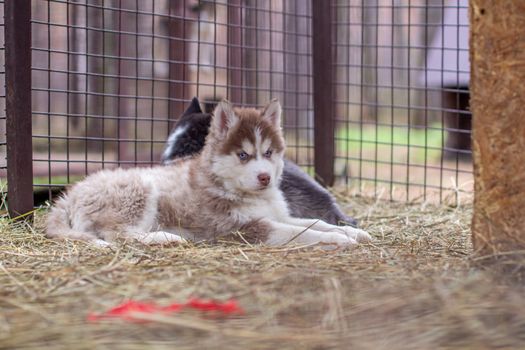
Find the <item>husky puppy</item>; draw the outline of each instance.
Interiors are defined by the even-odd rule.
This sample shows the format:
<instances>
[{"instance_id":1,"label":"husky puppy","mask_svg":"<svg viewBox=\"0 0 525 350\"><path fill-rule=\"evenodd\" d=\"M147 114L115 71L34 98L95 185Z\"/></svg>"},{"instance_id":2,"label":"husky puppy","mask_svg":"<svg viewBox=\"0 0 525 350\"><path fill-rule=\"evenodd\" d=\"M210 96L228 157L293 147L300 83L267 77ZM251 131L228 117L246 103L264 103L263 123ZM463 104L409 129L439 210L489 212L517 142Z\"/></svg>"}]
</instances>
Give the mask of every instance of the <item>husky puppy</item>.
<instances>
[{"instance_id":1,"label":"husky puppy","mask_svg":"<svg viewBox=\"0 0 525 350\"><path fill-rule=\"evenodd\" d=\"M277 100L273 100L264 110L234 108L226 101L220 102L216 108L202 152L194 157L181 158L170 165L147 168L104 170L94 174L73 186L64 197L59 200L50 211L47 222L47 235L56 238L69 238L94 241L101 245L119 238L135 239L147 244L159 244L186 240L199 241L211 241L222 235L237 231L243 231L245 239L251 242L261 242L271 245L280 245L292 242L303 244L325 243L346 246L371 239L367 232L348 226L335 226L319 220L295 218L291 217L279 186L283 165L283 155L285 146L280 127L281 107Z\"/></svg>"},{"instance_id":2,"label":"husky puppy","mask_svg":"<svg viewBox=\"0 0 525 350\"><path fill-rule=\"evenodd\" d=\"M291 161L285 159L283 173L280 188L283 193L289 208L292 217L314 218L319 219L335 225L349 225L357 227L356 220L344 214L331 194ZM162 164L169 164L177 158L198 154L204 146L205 138L208 132L212 115L202 112L198 98L194 96L190 105L178 121L168 139L162 155Z\"/></svg>"}]
</instances>

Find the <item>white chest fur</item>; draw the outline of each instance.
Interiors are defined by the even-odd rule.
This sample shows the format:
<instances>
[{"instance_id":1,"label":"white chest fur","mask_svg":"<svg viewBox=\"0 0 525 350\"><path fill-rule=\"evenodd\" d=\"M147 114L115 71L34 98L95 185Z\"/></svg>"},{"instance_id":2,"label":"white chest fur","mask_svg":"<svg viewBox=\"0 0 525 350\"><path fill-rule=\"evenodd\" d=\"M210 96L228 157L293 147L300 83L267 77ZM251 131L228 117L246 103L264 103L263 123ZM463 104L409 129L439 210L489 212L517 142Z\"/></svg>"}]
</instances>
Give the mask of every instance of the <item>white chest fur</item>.
<instances>
[{"instance_id":1,"label":"white chest fur","mask_svg":"<svg viewBox=\"0 0 525 350\"><path fill-rule=\"evenodd\" d=\"M239 208L234 210L232 214L233 216L237 216L240 222L246 222L251 220L264 218L278 221L282 221L289 217L289 213L287 205L281 192L276 188L261 191L261 196L247 198L243 201L243 205Z\"/></svg>"}]
</instances>

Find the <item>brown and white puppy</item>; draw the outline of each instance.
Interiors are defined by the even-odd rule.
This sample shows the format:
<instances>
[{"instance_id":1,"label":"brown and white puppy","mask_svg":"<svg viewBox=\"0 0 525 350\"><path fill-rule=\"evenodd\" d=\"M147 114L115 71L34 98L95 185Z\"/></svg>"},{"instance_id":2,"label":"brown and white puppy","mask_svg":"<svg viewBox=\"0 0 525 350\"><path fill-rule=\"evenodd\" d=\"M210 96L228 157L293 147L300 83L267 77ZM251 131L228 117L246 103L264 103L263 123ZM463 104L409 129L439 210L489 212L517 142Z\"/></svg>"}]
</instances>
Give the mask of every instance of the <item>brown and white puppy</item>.
<instances>
[{"instance_id":1,"label":"brown and white puppy","mask_svg":"<svg viewBox=\"0 0 525 350\"><path fill-rule=\"evenodd\" d=\"M370 236L364 231L348 226L335 226L319 220L295 218L290 216L287 205L278 187L283 169L283 155L285 146L280 127L281 107L278 101L274 100L263 110L234 108L225 100L217 106L203 150L197 156L179 159L171 165L148 168L105 170L92 175L72 187L68 193L55 204L48 216L47 233L48 237L88 240L103 245L120 237L135 239L147 244L155 244L188 240L196 241L213 240L220 236L236 231L244 232L246 240L274 245L280 245L292 242L303 244L325 243L346 246L369 240Z\"/></svg>"},{"instance_id":2,"label":"brown and white puppy","mask_svg":"<svg viewBox=\"0 0 525 350\"><path fill-rule=\"evenodd\" d=\"M357 227L356 220L345 214L338 205L333 195L321 186L292 161L285 158L282 177L279 187L283 194L292 217L320 219L328 223L336 225L348 225ZM186 110L177 122L169 136L162 154L162 164L168 165L179 158L193 156L201 152L211 123L212 114L203 112L197 97L194 97ZM207 104L207 108L211 105Z\"/></svg>"}]
</instances>

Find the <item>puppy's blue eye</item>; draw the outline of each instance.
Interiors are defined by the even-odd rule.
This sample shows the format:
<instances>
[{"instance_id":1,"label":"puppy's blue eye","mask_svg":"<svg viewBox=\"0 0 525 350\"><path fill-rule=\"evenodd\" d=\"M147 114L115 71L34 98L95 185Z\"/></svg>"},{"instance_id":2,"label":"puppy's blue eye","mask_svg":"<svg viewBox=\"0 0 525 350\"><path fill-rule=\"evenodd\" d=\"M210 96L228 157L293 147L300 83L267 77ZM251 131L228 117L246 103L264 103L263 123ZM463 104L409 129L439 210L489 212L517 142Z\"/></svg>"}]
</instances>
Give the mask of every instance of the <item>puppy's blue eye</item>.
<instances>
[{"instance_id":1,"label":"puppy's blue eye","mask_svg":"<svg viewBox=\"0 0 525 350\"><path fill-rule=\"evenodd\" d=\"M238 154L238 156L241 161L248 160L249 156L246 152L242 151Z\"/></svg>"},{"instance_id":2,"label":"puppy's blue eye","mask_svg":"<svg viewBox=\"0 0 525 350\"><path fill-rule=\"evenodd\" d=\"M270 149L268 149L264 154L264 155L266 158L270 158L272 155L273 151Z\"/></svg>"}]
</instances>

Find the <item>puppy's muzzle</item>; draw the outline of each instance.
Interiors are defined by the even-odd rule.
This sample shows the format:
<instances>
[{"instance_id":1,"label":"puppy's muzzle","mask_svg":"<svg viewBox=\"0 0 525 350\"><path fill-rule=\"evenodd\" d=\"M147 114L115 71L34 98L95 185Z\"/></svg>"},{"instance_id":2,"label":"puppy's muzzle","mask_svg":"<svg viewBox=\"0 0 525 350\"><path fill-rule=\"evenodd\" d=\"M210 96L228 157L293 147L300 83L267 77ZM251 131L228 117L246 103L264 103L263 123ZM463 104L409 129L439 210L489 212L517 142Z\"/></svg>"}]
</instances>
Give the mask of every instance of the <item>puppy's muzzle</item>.
<instances>
[{"instance_id":1,"label":"puppy's muzzle","mask_svg":"<svg viewBox=\"0 0 525 350\"><path fill-rule=\"evenodd\" d=\"M271 178L272 177L268 174L266 173L262 173L257 176L260 185L265 186L265 187L269 185Z\"/></svg>"}]
</instances>

